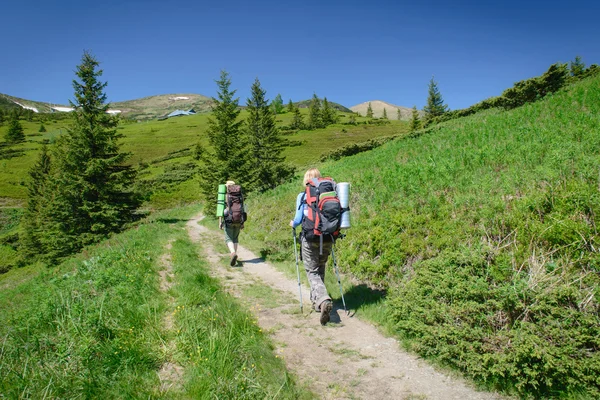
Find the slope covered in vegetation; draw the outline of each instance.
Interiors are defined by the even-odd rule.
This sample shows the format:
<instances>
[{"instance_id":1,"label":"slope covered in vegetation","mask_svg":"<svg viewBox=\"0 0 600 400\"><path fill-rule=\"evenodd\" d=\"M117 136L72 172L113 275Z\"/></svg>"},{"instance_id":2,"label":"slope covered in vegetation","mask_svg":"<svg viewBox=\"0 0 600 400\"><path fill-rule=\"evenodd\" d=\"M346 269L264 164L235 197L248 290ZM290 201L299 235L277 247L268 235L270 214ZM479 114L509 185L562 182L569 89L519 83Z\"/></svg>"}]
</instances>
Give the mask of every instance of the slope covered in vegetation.
<instances>
[{"instance_id":1,"label":"slope covered in vegetation","mask_svg":"<svg viewBox=\"0 0 600 400\"><path fill-rule=\"evenodd\" d=\"M309 393L297 387L285 370L284 362L273 353L271 343L258 326L251 313L243 308L209 275L207 261L198 258L198 248L189 239L184 227L185 220L199 208L193 207L156 215L129 231L118 235L51 269L26 267L0 276L0 393L7 398L147 398L162 399L185 398L313 398ZM166 260L171 263L173 279L167 291L159 275L165 274ZM169 366L173 370L166 386L163 369Z\"/></svg>"},{"instance_id":2,"label":"slope covered in vegetation","mask_svg":"<svg viewBox=\"0 0 600 400\"><path fill-rule=\"evenodd\" d=\"M338 247L340 266L354 275L386 289L385 308L390 327L418 353L459 369L479 382L526 396L542 398L576 396L577 392L587 398L600 396L600 241L598 231L600 205L600 77L590 78L568 87L538 102L509 111L489 110L435 126L414 137L395 140L378 149L320 166L322 173L352 183L351 205L353 226ZM293 260L288 221L292 216L295 196L302 188L298 181L251 200L246 231L262 244L262 252L274 259Z\"/></svg>"}]
</instances>

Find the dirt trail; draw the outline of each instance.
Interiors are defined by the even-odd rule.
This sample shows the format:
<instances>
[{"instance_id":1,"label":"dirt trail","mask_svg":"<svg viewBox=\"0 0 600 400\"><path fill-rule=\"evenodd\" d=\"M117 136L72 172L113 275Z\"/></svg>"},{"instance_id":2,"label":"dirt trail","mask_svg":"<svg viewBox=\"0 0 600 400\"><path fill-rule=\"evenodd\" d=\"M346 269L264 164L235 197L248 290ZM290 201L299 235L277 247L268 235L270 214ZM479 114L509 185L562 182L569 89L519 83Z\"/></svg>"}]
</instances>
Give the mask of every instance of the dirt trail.
<instances>
[{"instance_id":1,"label":"dirt trail","mask_svg":"<svg viewBox=\"0 0 600 400\"><path fill-rule=\"evenodd\" d=\"M163 343L163 351L169 360L164 363L158 373L161 384L160 389L161 393L165 393L173 389L179 389L181 385L181 378L183 374L183 367L172 361L171 356L174 352L175 343L171 340ZM172 286L174 277L172 262L170 251L172 248L171 240L166 246L167 252L163 254L160 261L162 268L159 272L160 278L160 291L167 293ZM173 330L173 314L169 312L163 316L163 325L165 330L169 331ZM174 302L173 297L167 294L168 301L171 306Z\"/></svg>"},{"instance_id":2,"label":"dirt trail","mask_svg":"<svg viewBox=\"0 0 600 400\"><path fill-rule=\"evenodd\" d=\"M187 223L188 232L193 241L201 242L214 275L221 279L227 290L244 301L248 301L248 296L242 296L251 286L264 285L274 291L278 300L274 306L272 296L254 297L251 309L256 315L261 328L270 333L275 344L277 354L283 357L289 370L293 371L300 381L324 399L469 399L504 399L500 395L476 391L463 381L440 373L416 356L403 352L395 339L385 337L368 323L346 315L341 304L334 304L331 322L326 326L319 325L319 314L311 311L308 288L303 286L304 314L299 313L297 281L289 278L240 245L238 252L241 267L230 267L228 254L218 254L213 247L217 240L222 240L222 235L197 224L203 216L197 216Z\"/></svg>"}]
</instances>

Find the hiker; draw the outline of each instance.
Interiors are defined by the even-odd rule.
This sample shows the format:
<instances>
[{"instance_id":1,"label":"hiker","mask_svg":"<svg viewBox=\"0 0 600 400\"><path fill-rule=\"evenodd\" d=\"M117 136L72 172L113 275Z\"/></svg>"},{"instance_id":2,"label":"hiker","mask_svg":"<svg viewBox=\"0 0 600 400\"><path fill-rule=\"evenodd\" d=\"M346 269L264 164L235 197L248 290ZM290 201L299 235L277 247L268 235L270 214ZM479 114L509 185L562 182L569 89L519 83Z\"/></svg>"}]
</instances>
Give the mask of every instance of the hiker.
<instances>
[{"instance_id":1,"label":"hiker","mask_svg":"<svg viewBox=\"0 0 600 400\"><path fill-rule=\"evenodd\" d=\"M323 326L330 320L330 313L332 309L332 299L328 294L324 283L325 275L326 263L332 248L332 242L326 239L321 243L320 239L314 240L307 240L306 235L303 228L300 234L301 257L304 265L310 286L310 297L313 307L316 311L321 313L320 321ZM304 191L298 194L296 201L296 213L294 219L290 221L290 225L293 229L302 224L307 217L308 213L308 205L305 199L306 192ZM321 178L320 170L313 168L306 171L303 182L305 186L314 178Z\"/></svg>"},{"instance_id":2,"label":"hiker","mask_svg":"<svg viewBox=\"0 0 600 400\"><path fill-rule=\"evenodd\" d=\"M238 244L239 231L244 228L244 223L246 219L246 213L244 212L243 197L242 191L240 186L236 185L234 181L230 180L226 182L225 211L224 209L223 217L219 217L219 228L224 229L225 241L230 252L230 266L235 266L238 258L237 252Z\"/></svg>"}]
</instances>

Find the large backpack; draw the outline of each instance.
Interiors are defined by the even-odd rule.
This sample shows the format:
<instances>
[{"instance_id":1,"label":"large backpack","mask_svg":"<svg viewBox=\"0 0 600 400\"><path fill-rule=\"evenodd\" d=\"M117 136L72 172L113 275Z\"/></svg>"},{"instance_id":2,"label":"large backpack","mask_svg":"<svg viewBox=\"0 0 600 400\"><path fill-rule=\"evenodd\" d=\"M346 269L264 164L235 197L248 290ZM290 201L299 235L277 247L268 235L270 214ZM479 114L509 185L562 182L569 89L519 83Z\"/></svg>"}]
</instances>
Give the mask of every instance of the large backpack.
<instances>
[{"instance_id":1,"label":"large backpack","mask_svg":"<svg viewBox=\"0 0 600 400\"><path fill-rule=\"evenodd\" d=\"M341 218L342 208L336 190L336 184L334 180L330 178L314 178L307 183L305 192L300 207L304 204L307 204L307 211L302 220L302 233L307 241L319 241L320 243L334 241L338 238L340 231Z\"/></svg>"},{"instance_id":2,"label":"large backpack","mask_svg":"<svg viewBox=\"0 0 600 400\"><path fill-rule=\"evenodd\" d=\"M227 185L227 208L225 212L225 219L226 223L241 223L245 222L246 218L246 213L244 212L243 197L242 191L240 185Z\"/></svg>"}]
</instances>

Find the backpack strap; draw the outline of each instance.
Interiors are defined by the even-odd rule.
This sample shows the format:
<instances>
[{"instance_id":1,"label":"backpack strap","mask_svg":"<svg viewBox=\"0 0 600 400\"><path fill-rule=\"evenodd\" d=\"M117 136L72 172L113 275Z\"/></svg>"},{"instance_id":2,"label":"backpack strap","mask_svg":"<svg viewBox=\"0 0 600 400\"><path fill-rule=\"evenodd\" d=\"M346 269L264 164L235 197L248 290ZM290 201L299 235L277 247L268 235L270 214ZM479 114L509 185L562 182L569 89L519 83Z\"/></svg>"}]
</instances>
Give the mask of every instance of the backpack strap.
<instances>
[{"instance_id":1,"label":"backpack strap","mask_svg":"<svg viewBox=\"0 0 600 400\"><path fill-rule=\"evenodd\" d=\"M304 204L307 204L306 199L306 191L302 193L302 197L299 205L298 210L300 210Z\"/></svg>"}]
</instances>

